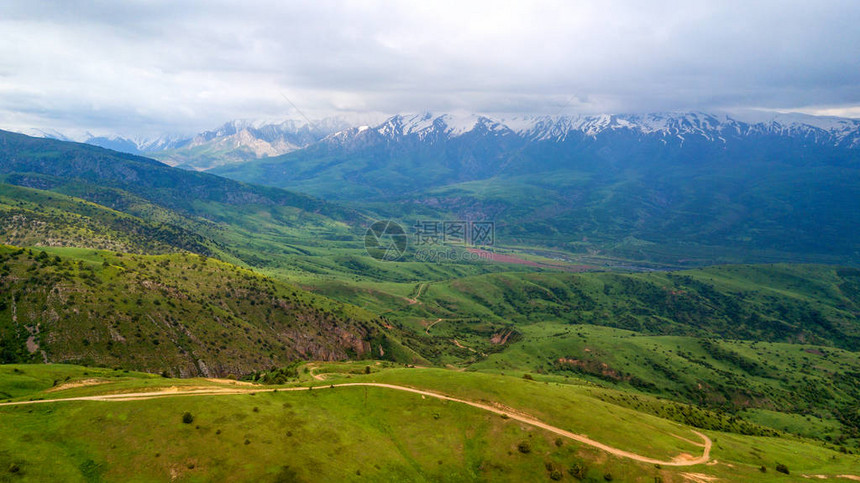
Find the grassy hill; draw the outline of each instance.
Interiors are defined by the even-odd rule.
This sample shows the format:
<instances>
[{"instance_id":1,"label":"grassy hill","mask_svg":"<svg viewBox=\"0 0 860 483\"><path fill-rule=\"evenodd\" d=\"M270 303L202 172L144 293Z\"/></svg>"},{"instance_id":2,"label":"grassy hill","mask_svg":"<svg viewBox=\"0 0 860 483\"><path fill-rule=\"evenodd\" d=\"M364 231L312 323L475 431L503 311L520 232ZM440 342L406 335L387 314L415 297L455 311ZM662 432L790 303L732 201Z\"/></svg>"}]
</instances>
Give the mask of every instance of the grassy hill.
<instances>
[{"instance_id":1,"label":"grassy hill","mask_svg":"<svg viewBox=\"0 0 860 483\"><path fill-rule=\"evenodd\" d=\"M420 303L401 306L387 316L423 335L426 355L436 361L484 371L547 374L581 377L630 391L654 394L702 407L717 409L747 421L766 421L770 425L856 448L860 441L857 401L860 397L860 360L857 355L859 309L858 270L824 266L771 265L767 266L726 266L676 272L623 273L517 273L489 274L423 285L416 298Z\"/></svg>"},{"instance_id":2,"label":"grassy hill","mask_svg":"<svg viewBox=\"0 0 860 483\"><path fill-rule=\"evenodd\" d=\"M717 431L703 431L713 442L708 463L689 466L656 465L613 454L515 419L465 404L383 387L329 387L337 384L371 382L411 387L467 400L495 404L507 415L525 414L550 425L583 434L610 447L666 461L681 454L702 455L692 428L613 403L614 392L574 380L564 384L494 375L382 365L355 364L306 367L286 386L247 386L202 380L176 380L136 373L71 366L0 366L0 390L16 401L36 400L37 404L0 406L0 422L20 429L0 435L0 466L3 480L117 481L181 479L185 480L326 481L392 480L443 481L648 481L765 481L856 474L859 457L831 451L816 443L792 436L755 437ZM47 402L41 400L123 393L166 391L160 397L117 400ZM206 391L209 395L181 396L187 390ZM660 401L643 397L643 402L659 405ZM790 476L775 470L781 464ZM314 390L291 391L297 386Z\"/></svg>"},{"instance_id":3,"label":"grassy hill","mask_svg":"<svg viewBox=\"0 0 860 483\"><path fill-rule=\"evenodd\" d=\"M779 265L758 266L720 266L697 270L641 273L508 273L483 275L427 284L420 297L422 303L406 306L392 315L406 319L479 319L486 323L506 324L513 328L537 322L580 323L615 327L647 334L678 335L830 345L852 350L860 348L860 326L857 322L860 307L860 270L825 266Z\"/></svg>"},{"instance_id":4,"label":"grassy hill","mask_svg":"<svg viewBox=\"0 0 860 483\"><path fill-rule=\"evenodd\" d=\"M363 250L360 225L366 218L356 211L310 197L278 189L249 185L211 175L172 168L153 160L86 145L36 138L0 131L0 195L6 217L1 222L21 231L24 222L31 233L4 242L20 241L24 244L55 245L58 238L65 245L107 247L100 232L111 232L110 238L119 238L117 248L150 253L163 252L165 243L177 249L212 255L229 262L280 272L288 271L297 256L317 256L331 249ZM82 222L89 227L87 237L80 233L67 238ZM49 205L54 218L46 221L44 211ZM39 223L44 227L39 234L31 228ZM151 238L160 239L161 245L153 246ZM117 222L118 213L128 215ZM41 191L24 192L22 187ZM58 193L75 199L60 198ZM73 214L58 215L62 210ZM92 204L105 208L98 211ZM27 206L18 204L28 199Z\"/></svg>"},{"instance_id":5,"label":"grassy hill","mask_svg":"<svg viewBox=\"0 0 860 483\"><path fill-rule=\"evenodd\" d=\"M151 210L147 219L125 213L91 202L57 193L0 183L0 230L4 235L3 243L19 246L63 246L99 249L142 254L161 254L182 251L211 255L218 250L216 244L206 239L193 229L194 224L189 221L181 227L178 218L171 219L170 212L149 204Z\"/></svg>"},{"instance_id":6,"label":"grassy hill","mask_svg":"<svg viewBox=\"0 0 860 483\"><path fill-rule=\"evenodd\" d=\"M357 216L356 212L303 195L277 189L245 184L208 174L179 170L148 158L113 151L89 145L32 137L0 130L0 174L15 174L13 183L37 188L58 190L61 186L82 184L121 189L150 201L181 212L200 216L215 215L207 203L216 203L240 207L246 205L289 206L335 218L348 218Z\"/></svg>"},{"instance_id":7,"label":"grassy hill","mask_svg":"<svg viewBox=\"0 0 860 483\"><path fill-rule=\"evenodd\" d=\"M382 357L408 360L421 358L399 347L397 332L372 313L318 296L259 274L208 257L185 253L155 256L126 254L74 248L46 248L42 251L5 246L0 248L0 337L3 361L75 362L187 376L200 375L241 375L257 370L286 365L297 359L336 359Z\"/></svg>"}]
</instances>

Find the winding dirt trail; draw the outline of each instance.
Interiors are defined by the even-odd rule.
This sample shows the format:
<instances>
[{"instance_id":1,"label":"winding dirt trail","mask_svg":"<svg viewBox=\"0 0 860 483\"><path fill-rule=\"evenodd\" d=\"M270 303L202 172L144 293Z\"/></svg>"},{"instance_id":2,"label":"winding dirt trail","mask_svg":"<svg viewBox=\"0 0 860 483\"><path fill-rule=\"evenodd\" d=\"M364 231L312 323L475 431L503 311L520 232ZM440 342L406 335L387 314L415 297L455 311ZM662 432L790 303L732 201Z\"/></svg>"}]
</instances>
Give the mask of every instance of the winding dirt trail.
<instances>
[{"instance_id":1,"label":"winding dirt trail","mask_svg":"<svg viewBox=\"0 0 860 483\"><path fill-rule=\"evenodd\" d=\"M425 332L428 335L430 335L430 332L429 332L432 327L441 322L442 322L443 319L442 318L438 318L438 319L430 324L426 327Z\"/></svg>"},{"instance_id":2,"label":"winding dirt trail","mask_svg":"<svg viewBox=\"0 0 860 483\"><path fill-rule=\"evenodd\" d=\"M550 432L602 450L613 455L645 463L669 466L690 466L707 463L710 459L712 441L707 435L694 430L690 430L702 439L703 453L698 458L683 454L670 461L659 460L609 446L589 438L548 424L530 417L501 409L491 405L457 398L433 392L390 384L366 382L368 383L344 383L312 388L316 390L328 388L368 386L402 391L467 405L500 415ZM128 401L152 399L164 397L230 395L263 392L309 391L311 387L298 387L271 389L233 388L185 388L172 387L165 391L110 394L103 395L0 403L0 407L8 406L76 401Z\"/></svg>"}]
</instances>

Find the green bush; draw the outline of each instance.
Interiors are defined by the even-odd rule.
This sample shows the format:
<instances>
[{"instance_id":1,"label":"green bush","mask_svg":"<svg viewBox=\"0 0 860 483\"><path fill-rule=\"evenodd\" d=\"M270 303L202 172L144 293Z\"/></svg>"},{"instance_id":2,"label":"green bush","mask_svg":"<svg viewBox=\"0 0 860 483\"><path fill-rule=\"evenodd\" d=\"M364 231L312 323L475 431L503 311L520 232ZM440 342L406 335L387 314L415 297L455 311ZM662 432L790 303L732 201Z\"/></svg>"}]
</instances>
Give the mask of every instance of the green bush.
<instances>
[{"instance_id":1,"label":"green bush","mask_svg":"<svg viewBox=\"0 0 860 483\"><path fill-rule=\"evenodd\" d=\"M779 472L783 473L787 475L789 474L789 471L786 465L779 463L776 466L776 471Z\"/></svg>"},{"instance_id":2,"label":"green bush","mask_svg":"<svg viewBox=\"0 0 860 483\"><path fill-rule=\"evenodd\" d=\"M185 412L182 417L182 422L186 424L191 424L194 420L194 416L189 412Z\"/></svg>"},{"instance_id":3,"label":"green bush","mask_svg":"<svg viewBox=\"0 0 860 483\"><path fill-rule=\"evenodd\" d=\"M519 452L524 453L522 454L527 454L531 452L531 447L529 442L527 441L523 441L519 443L517 447Z\"/></svg>"},{"instance_id":4,"label":"green bush","mask_svg":"<svg viewBox=\"0 0 860 483\"><path fill-rule=\"evenodd\" d=\"M576 462L568 469L568 473L575 479L581 480L585 479L588 470L585 464L580 462Z\"/></svg>"}]
</instances>

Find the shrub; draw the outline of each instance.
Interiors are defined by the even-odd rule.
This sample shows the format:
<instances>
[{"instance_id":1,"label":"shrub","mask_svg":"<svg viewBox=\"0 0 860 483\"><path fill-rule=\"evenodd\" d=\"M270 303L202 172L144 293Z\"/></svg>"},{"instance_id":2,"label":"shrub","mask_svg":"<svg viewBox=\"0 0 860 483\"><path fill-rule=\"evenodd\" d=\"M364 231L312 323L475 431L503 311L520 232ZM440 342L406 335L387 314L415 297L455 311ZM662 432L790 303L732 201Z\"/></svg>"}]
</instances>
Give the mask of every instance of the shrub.
<instances>
[{"instance_id":1,"label":"shrub","mask_svg":"<svg viewBox=\"0 0 860 483\"><path fill-rule=\"evenodd\" d=\"M561 437L555 439L554 444L558 447L564 446L563 445L564 443Z\"/></svg>"},{"instance_id":2,"label":"shrub","mask_svg":"<svg viewBox=\"0 0 860 483\"><path fill-rule=\"evenodd\" d=\"M8 469L9 473L16 473L20 472L20 467L18 464L14 463L11 463Z\"/></svg>"},{"instance_id":3,"label":"shrub","mask_svg":"<svg viewBox=\"0 0 860 483\"><path fill-rule=\"evenodd\" d=\"M779 472L783 473L787 475L790 474L788 469L786 465L779 463L776 466L776 471Z\"/></svg>"},{"instance_id":4,"label":"shrub","mask_svg":"<svg viewBox=\"0 0 860 483\"><path fill-rule=\"evenodd\" d=\"M519 443L517 447L520 453L527 454L531 452L531 447L529 442L527 441L523 441Z\"/></svg>"},{"instance_id":5,"label":"shrub","mask_svg":"<svg viewBox=\"0 0 860 483\"><path fill-rule=\"evenodd\" d=\"M611 474L611 473L606 472L608 473L604 474L604 480L607 481L613 481L614 477Z\"/></svg>"},{"instance_id":6,"label":"shrub","mask_svg":"<svg viewBox=\"0 0 860 483\"><path fill-rule=\"evenodd\" d=\"M523 374L522 378L526 380L534 380L533 376L529 375L531 374L525 373L527 374Z\"/></svg>"},{"instance_id":7,"label":"shrub","mask_svg":"<svg viewBox=\"0 0 860 483\"><path fill-rule=\"evenodd\" d=\"M193 415L189 412L185 412L182 417L182 422L186 424L191 424L194 420L194 419Z\"/></svg>"},{"instance_id":8,"label":"shrub","mask_svg":"<svg viewBox=\"0 0 860 483\"><path fill-rule=\"evenodd\" d=\"M370 366L365 366L364 370L364 374L369 374L371 373L371 369Z\"/></svg>"},{"instance_id":9,"label":"shrub","mask_svg":"<svg viewBox=\"0 0 860 483\"><path fill-rule=\"evenodd\" d=\"M556 481L561 480L563 476L562 472L556 469L550 472L550 477L551 479Z\"/></svg>"},{"instance_id":10,"label":"shrub","mask_svg":"<svg viewBox=\"0 0 860 483\"><path fill-rule=\"evenodd\" d=\"M568 473L573 477L579 480L585 479L587 472L587 468L584 463L579 462L574 464L568 469Z\"/></svg>"}]
</instances>

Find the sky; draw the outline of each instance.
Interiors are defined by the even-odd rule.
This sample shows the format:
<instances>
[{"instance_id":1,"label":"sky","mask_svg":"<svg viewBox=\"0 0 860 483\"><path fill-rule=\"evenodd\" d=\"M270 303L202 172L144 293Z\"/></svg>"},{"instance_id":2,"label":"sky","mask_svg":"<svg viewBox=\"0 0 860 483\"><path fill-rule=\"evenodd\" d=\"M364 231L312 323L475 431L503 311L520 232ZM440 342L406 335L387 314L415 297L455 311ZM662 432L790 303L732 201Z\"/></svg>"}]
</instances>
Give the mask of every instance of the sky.
<instances>
[{"instance_id":1,"label":"sky","mask_svg":"<svg viewBox=\"0 0 860 483\"><path fill-rule=\"evenodd\" d=\"M200 132L233 119L294 119L342 116L357 122L403 112L469 112L485 114L574 114L763 109L860 118L860 1L608 1L280 1L74 1L5 0L0 5L0 129L34 128L141 136Z\"/></svg>"}]
</instances>

